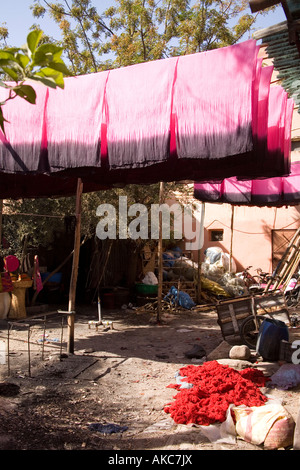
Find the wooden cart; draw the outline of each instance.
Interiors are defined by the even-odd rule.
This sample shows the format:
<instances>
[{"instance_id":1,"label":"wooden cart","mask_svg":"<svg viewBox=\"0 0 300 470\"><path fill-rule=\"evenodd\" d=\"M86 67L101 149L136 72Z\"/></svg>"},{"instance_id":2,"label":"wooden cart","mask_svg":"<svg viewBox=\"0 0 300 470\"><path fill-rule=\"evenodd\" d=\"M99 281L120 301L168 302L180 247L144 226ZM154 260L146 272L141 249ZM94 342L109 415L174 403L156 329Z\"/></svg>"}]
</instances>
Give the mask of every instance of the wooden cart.
<instances>
[{"instance_id":1,"label":"wooden cart","mask_svg":"<svg viewBox=\"0 0 300 470\"><path fill-rule=\"evenodd\" d=\"M219 302L216 307L218 316L218 323L221 329L222 335L225 340L230 342L238 340L252 349L255 349L258 333L260 325L266 317L282 321L287 324L290 324L290 318L284 295L280 292L274 293L270 292L259 295L241 297Z\"/></svg>"}]
</instances>

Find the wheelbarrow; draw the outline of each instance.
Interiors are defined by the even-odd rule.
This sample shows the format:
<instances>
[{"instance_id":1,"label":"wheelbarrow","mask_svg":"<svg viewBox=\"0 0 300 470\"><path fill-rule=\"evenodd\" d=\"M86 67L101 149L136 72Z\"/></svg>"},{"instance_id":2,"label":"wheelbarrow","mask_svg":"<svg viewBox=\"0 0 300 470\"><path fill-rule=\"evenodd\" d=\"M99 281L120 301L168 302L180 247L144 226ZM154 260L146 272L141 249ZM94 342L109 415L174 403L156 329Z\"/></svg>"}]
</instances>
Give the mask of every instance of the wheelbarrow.
<instances>
[{"instance_id":1,"label":"wheelbarrow","mask_svg":"<svg viewBox=\"0 0 300 470\"><path fill-rule=\"evenodd\" d=\"M218 323L221 329L223 338L228 341L234 340L246 345L251 349L255 349L260 327L265 318L271 318L282 321L287 324L290 324L290 318L284 295L280 292L266 293L259 295L246 296L218 302L216 306L218 317Z\"/></svg>"}]
</instances>

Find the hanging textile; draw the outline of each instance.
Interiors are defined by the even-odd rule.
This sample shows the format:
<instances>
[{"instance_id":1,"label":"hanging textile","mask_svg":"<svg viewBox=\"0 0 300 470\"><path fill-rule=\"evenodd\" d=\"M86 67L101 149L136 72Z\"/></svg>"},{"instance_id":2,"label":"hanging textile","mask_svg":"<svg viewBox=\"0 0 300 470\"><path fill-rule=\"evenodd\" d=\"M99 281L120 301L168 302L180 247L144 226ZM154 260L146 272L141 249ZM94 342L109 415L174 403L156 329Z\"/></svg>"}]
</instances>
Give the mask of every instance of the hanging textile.
<instances>
[{"instance_id":1,"label":"hanging textile","mask_svg":"<svg viewBox=\"0 0 300 470\"><path fill-rule=\"evenodd\" d=\"M203 182L219 182L225 178L252 179L287 175L291 167L288 149L290 142L290 124L287 109L287 95L281 87L274 91L270 87L271 67L264 67L258 56L259 47L254 39L242 43L206 52L170 58L82 76L65 78L65 89L49 89L38 84L34 85L37 95L37 105L31 105L19 97L5 104L6 136L0 131L0 197L37 197L67 195L75 192L77 178L81 178L85 191L94 191L127 184L149 184L161 181L174 181L189 180ZM0 101L7 97L7 89L0 88Z\"/></svg>"},{"instance_id":2,"label":"hanging textile","mask_svg":"<svg viewBox=\"0 0 300 470\"><path fill-rule=\"evenodd\" d=\"M296 205L300 203L300 162L293 162L291 165L291 173L286 177L281 177L262 179L243 181L238 181L236 177L226 179L221 183L217 184L213 183L194 183L194 197L202 202L221 203L228 203L236 205L280 207L286 205Z\"/></svg>"},{"instance_id":3,"label":"hanging textile","mask_svg":"<svg viewBox=\"0 0 300 470\"><path fill-rule=\"evenodd\" d=\"M64 170L70 168L75 169L78 167L87 167L91 168L101 166L101 162L99 156L99 150L101 143L101 135L102 109L108 72L103 72L82 76L65 78L65 85L64 89L49 89L49 98L46 104L45 119L49 172L54 172Z\"/></svg>"},{"instance_id":4,"label":"hanging textile","mask_svg":"<svg viewBox=\"0 0 300 470\"><path fill-rule=\"evenodd\" d=\"M226 178L216 183L213 181L203 183L199 182L194 183L194 197L203 202L229 203L239 205L272 206L294 205L300 203L300 160L290 163L291 147L291 127L294 104L293 99L287 99L286 93L279 87L275 86L270 88L269 103L271 112L269 117L267 145L270 152L266 154L270 164L277 166L278 170L281 168L282 176L270 178L258 178L249 180L245 179L243 180L236 177ZM282 109L279 113L277 108Z\"/></svg>"}]
</instances>

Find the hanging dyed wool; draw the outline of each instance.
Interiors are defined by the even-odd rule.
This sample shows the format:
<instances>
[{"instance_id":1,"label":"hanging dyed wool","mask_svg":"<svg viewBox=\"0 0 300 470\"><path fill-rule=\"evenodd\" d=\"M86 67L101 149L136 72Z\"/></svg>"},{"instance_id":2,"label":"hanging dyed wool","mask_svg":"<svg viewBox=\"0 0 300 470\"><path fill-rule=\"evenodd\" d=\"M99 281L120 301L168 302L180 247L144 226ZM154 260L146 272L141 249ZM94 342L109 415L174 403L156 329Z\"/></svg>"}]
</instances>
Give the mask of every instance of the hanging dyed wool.
<instances>
[{"instance_id":1,"label":"hanging dyed wool","mask_svg":"<svg viewBox=\"0 0 300 470\"><path fill-rule=\"evenodd\" d=\"M250 368L245 369L242 371L236 371L228 366L219 364L217 361L209 361L200 366L189 365L180 369L180 374L186 382L193 384L193 388L180 390L181 385L169 385L168 387L177 389L180 392L174 396L175 401L166 405L164 411L170 414L173 420L179 424L189 424L208 425L218 422L223 422L226 418L226 413L230 404L238 405L243 405L251 407L264 405L267 399L258 388L265 385L268 379L264 377L261 371Z\"/></svg>"},{"instance_id":2,"label":"hanging dyed wool","mask_svg":"<svg viewBox=\"0 0 300 470\"><path fill-rule=\"evenodd\" d=\"M65 78L64 89L50 89L35 83L37 101L35 107L18 97L5 105L5 135L0 131L0 198L47 197L73 194L76 190L78 177L82 180L84 191L96 191L129 184L147 184L188 180L201 183L210 182L219 183L228 178L252 180L258 178L276 178L290 174L291 108L288 104L287 94L281 86L271 86L272 67L263 67L263 61L258 56L260 45L253 39L234 45L198 53L152 61L112 70ZM0 103L8 98L9 89L0 86ZM248 199L242 198L242 203L248 203Z\"/></svg>"},{"instance_id":3,"label":"hanging dyed wool","mask_svg":"<svg viewBox=\"0 0 300 470\"><path fill-rule=\"evenodd\" d=\"M204 182L196 182L194 185L194 197L202 202L219 203L229 203L235 205L260 206L280 207L286 204L293 205L299 203L300 195L299 189L300 171L300 164L299 160L289 164L291 139L290 140L294 103L292 99L287 99L286 93L279 87L273 86L270 92L268 130L267 128L268 137L267 142L269 151L268 156L270 164L274 166L278 165L278 169L282 164L282 176L260 179L248 179L240 180L236 177L226 178L219 182L210 181ZM259 125L258 129L261 134L263 126ZM285 115L285 122L281 121ZM263 141L260 135L260 141Z\"/></svg>"}]
</instances>

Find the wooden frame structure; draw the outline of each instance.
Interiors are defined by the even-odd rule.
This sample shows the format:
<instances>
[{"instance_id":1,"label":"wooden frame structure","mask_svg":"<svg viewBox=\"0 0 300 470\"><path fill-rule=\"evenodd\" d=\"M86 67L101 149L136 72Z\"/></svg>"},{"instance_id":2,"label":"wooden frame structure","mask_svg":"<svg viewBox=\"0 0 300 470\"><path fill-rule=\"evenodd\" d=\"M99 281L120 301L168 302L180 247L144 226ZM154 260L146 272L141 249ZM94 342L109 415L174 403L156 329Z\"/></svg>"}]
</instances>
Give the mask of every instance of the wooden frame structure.
<instances>
[{"instance_id":1,"label":"wooden frame structure","mask_svg":"<svg viewBox=\"0 0 300 470\"><path fill-rule=\"evenodd\" d=\"M280 4L278 3L283 3L283 2L275 0L250 0L249 3L251 10L252 13L255 13L265 9Z\"/></svg>"},{"instance_id":2,"label":"wooden frame structure","mask_svg":"<svg viewBox=\"0 0 300 470\"><path fill-rule=\"evenodd\" d=\"M80 253L81 221L81 204L83 188L83 184L81 179L78 179L77 185L76 200L76 213L75 211L76 218L73 259L72 269L69 292L68 317L68 352L74 354L74 338L75 316L75 308L76 292L78 273L79 257Z\"/></svg>"}]
</instances>

